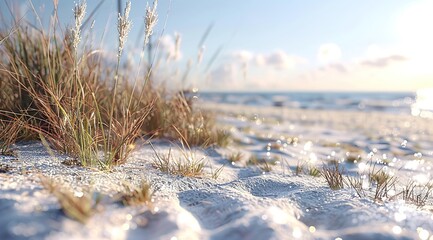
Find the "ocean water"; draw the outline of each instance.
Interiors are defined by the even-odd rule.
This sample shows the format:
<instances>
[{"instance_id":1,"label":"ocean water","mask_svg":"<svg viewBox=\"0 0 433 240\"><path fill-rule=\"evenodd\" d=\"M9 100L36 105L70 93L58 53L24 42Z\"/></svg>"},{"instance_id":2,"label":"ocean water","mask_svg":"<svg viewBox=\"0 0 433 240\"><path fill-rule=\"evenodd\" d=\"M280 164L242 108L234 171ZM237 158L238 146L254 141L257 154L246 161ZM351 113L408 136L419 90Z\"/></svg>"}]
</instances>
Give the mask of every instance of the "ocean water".
<instances>
[{"instance_id":1,"label":"ocean water","mask_svg":"<svg viewBox=\"0 0 433 240\"><path fill-rule=\"evenodd\" d=\"M372 111L385 112L404 114L410 114L423 117L433 118L433 90L422 90L415 92L398 92L394 93L386 92L277 92L197 92L198 101L255 106L273 106L285 108L312 109L333 110L365 111L368 112Z\"/></svg>"}]
</instances>

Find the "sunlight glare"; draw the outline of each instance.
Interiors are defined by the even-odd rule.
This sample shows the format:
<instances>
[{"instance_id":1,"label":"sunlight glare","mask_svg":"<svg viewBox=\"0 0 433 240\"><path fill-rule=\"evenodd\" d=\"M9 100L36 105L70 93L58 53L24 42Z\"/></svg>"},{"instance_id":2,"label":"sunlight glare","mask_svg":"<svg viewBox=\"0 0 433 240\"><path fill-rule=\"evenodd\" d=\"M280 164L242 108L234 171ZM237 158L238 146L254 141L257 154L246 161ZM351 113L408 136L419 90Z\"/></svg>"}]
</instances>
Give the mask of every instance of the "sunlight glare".
<instances>
[{"instance_id":1,"label":"sunlight glare","mask_svg":"<svg viewBox=\"0 0 433 240\"><path fill-rule=\"evenodd\" d=\"M411 108L411 112L413 116L419 116L425 118L433 118L433 89L421 89L417 91L416 96L416 100L414 104L412 104Z\"/></svg>"},{"instance_id":2,"label":"sunlight glare","mask_svg":"<svg viewBox=\"0 0 433 240\"><path fill-rule=\"evenodd\" d=\"M413 47L418 47L422 51L426 47L430 45L433 40L433 32L431 29L433 21L433 14L430 13L433 12L433 2L425 0L425 1L414 2L414 4L409 7L397 18L396 25L396 30L398 35L404 42L409 44Z\"/></svg>"},{"instance_id":3,"label":"sunlight glare","mask_svg":"<svg viewBox=\"0 0 433 240\"><path fill-rule=\"evenodd\" d=\"M401 227L396 225L396 227L395 225L392 229L393 233L399 235L397 234L401 234L402 230Z\"/></svg>"}]
</instances>

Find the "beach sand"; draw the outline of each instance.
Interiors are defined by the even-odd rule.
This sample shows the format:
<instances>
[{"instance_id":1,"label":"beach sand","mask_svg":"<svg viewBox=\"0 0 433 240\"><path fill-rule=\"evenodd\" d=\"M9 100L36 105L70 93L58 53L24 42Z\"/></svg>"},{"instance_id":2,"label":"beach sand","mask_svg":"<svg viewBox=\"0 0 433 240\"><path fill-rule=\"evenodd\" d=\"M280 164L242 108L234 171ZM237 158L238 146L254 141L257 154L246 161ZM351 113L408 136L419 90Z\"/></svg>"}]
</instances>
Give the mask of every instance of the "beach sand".
<instances>
[{"instance_id":1,"label":"beach sand","mask_svg":"<svg viewBox=\"0 0 433 240\"><path fill-rule=\"evenodd\" d=\"M251 107L208 103L199 107L215 112L219 125L231 133L233 141L227 148L185 149L174 143L162 140L152 141L153 148L146 142L138 143L128 162L108 172L104 172L76 166L67 166L61 163L68 157L52 153L40 142L21 143L15 146L17 156L0 156L0 163L10 169L0 174L0 239L234 239L433 239L433 199L431 195L425 205L420 207L399 199L384 199L375 202L371 197L372 190L366 187L366 197L359 197L353 189L331 190L323 177L314 177L306 173L296 174L296 167L301 165L308 169L321 167L333 161L340 161L346 175L366 175L370 167L374 166L399 179L395 192L399 190L405 182L412 180L423 185L432 178L433 152L433 120L410 116L375 112L359 112L289 109L269 107ZM49 177L64 185L72 188L76 196L80 196L88 190L103 197L98 211L84 225L67 217L63 214L55 197L42 187L40 181L40 175ZM174 158L181 158L186 151L198 159L203 159L206 164L203 177L195 178L170 175L151 167L156 153L166 154L170 151ZM123 182L139 185L143 179L150 180L155 191L154 202L149 206L126 207L115 201L116 194L124 189ZM268 163L272 169L269 173L264 170L263 165L248 165L251 155ZM244 157L233 164L227 159L238 151ZM215 179L210 175L224 165L220 175ZM357 163L348 162L349 157L356 157Z\"/></svg>"}]
</instances>

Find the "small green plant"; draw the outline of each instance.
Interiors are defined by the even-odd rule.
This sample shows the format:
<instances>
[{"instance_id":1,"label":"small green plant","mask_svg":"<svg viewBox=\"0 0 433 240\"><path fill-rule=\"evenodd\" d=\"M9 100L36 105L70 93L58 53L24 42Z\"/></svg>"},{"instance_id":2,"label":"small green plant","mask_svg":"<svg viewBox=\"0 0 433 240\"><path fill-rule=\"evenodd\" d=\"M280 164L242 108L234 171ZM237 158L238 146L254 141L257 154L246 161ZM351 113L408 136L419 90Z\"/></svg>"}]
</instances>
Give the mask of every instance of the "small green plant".
<instances>
[{"instance_id":1,"label":"small green plant","mask_svg":"<svg viewBox=\"0 0 433 240\"><path fill-rule=\"evenodd\" d=\"M319 177L321 174L320 170L317 168L313 166L314 167L310 167L308 171L310 176L317 177Z\"/></svg>"},{"instance_id":2,"label":"small green plant","mask_svg":"<svg viewBox=\"0 0 433 240\"><path fill-rule=\"evenodd\" d=\"M141 185L138 187L134 187L129 184L124 184L125 188L125 192L120 194L120 199L124 205L133 206L140 205L144 204L150 207L153 201L154 191L150 182L148 181L142 181Z\"/></svg>"},{"instance_id":3,"label":"small green plant","mask_svg":"<svg viewBox=\"0 0 433 240\"><path fill-rule=\"evenodd\" d=\"M41 185L48 191L56 197L58 201L63 212L69 217L83 224L87 222L89 218L93 216L101 200L100 195L95 199L93 199L91 194L87 192L80 193L80 196L76 196L72 191L57 183L52 179L41 175L40 179Z\"/></svg>"},{"instance_id":4,"label":"small green plant","mask_svg":"<svg viewBox=\"0 0 433 240\"><path fill-rule=\"evenodd\" d=\"M331 166L324 165L321 172L322 175L326 180L329 186L332 190L338 190L343 188L344 187L343 178L342 174L343 170L340 166L338 162L336 162L330 165Z\"/></svg>"}]
</instances>

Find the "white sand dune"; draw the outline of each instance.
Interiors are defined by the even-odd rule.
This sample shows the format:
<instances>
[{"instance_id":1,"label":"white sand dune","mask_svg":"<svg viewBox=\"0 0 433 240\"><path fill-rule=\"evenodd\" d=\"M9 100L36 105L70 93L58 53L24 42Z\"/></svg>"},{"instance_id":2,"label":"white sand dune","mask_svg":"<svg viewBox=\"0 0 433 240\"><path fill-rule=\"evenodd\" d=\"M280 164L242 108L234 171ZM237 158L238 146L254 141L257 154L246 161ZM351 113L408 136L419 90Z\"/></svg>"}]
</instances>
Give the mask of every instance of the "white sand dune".
<instances>
[{"instance_id":1,"label":"white sand dune","mask_svg":"<svg viewBox=\"0 0 433 240\"><path fill-rule=\"evenodd\" d=\"M403 179L419 178L426 179L431 177L433 160L433 126L431 120L399 115L373 113L333 112L302 110L284 110L280 108L251 108L226 105L207 105L206 108L218 109L218 118L221 125L230 129L236 141L227 148L205 149L192 149L196 155L206 157L205 177L197 178L174 176L162 173L150 165L156 154L149 145L140 144L129 161L110 172L100 172L80 167L73 167L62 164L65 156L51 156L42 144L36 142L16 145L18 158L0 156L0 162L11 167L10 171L0 174L0 239L222 239L350 239L428 239L433 232L433 213L428 209L432 204L432 197L423 209L397 200L378 203L367 197L359 198L352 189L331 190L323 178L304 175L296 176L293 169L301 160L318 167L331 158L342 159L348 150L341 150L342 145L366 159L389 159L388 171ZM65 216L61 211L55 197L41 187L39 180L41 174L47 176L72 187L77 195L88 189L103 195L102 208L84 225ZM153 207L125 207L114 201L113 196L123 189L121 182L127 182L138 185L142 179L149 179L156 190ZM256 166L245 166L248 157L252 154L280 159L270 173L264 173ZM167 153L171 147L173 156L180 156L182 151L170 143L155 140L154 145L158 153ZM227 155L239 151L245 154L241 162L231 164L227 159ZM359 164L344 163L348 174L354 174L363 170ZM222 174L216 180L209 177L209 173L225 164ZM268 147L278 143L280 148ZM296 144L287 142L296 138Z\"/></svg>"}]
</instances>

